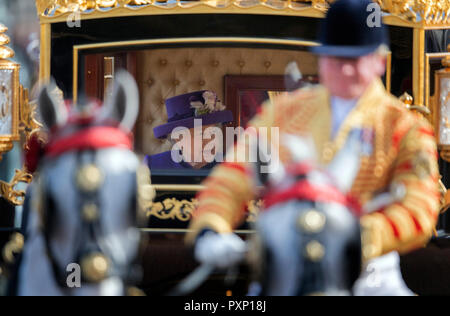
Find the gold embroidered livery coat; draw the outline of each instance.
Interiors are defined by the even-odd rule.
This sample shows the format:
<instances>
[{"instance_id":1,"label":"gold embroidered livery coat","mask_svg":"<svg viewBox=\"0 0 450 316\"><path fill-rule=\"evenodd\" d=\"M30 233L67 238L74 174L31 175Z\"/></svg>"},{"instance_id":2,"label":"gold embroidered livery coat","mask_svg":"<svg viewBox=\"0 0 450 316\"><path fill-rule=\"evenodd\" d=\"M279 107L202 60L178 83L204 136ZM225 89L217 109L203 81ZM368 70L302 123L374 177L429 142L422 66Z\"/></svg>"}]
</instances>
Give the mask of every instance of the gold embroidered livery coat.
<instances>
[{"instance_id":1,"label":"gold embroidered livery coat","mask_svg":"<svg viewBox=\"0 0 450 316\"><path fill-rule=\"evenodd\" d=\"M403 184L406 189L406 193L403 199L378 211L362 216L364 254L366 258L372 258L395 250L403 253L424 245L432 235L438 216L439 204L437 152L433 129L425 120L419 118L406 109L400 101L386 92L381 81L377 79L360 99L358 103L342 124L335 138L330 140L331 117L330 98L326 89L321 86L303 89L290 94L283 95L263 105L261 111L252 121L250 127L279 127L280 134L311 135L323 163L330 162L345 142L348 134L354 128L362 128L371 130L373 134L373 147L369 155L363 156L359 172L350 193L363 205L378 193L385 191L394 183ZM215 168L210 176L204 183L206 187L199 195L199 206L195 212L191 227L193 232L188 235L188 241L192 242L200 231L208 228L220 233L230 232L241 223L246 214L246 203L255 197L256 190L250 165L246 163L226 162ZM280 146L280 159L282 163L289 162L290 157L286 149ZM238 142L235 151L244 150L244 146Z\"/></svg>"}]
</instances>

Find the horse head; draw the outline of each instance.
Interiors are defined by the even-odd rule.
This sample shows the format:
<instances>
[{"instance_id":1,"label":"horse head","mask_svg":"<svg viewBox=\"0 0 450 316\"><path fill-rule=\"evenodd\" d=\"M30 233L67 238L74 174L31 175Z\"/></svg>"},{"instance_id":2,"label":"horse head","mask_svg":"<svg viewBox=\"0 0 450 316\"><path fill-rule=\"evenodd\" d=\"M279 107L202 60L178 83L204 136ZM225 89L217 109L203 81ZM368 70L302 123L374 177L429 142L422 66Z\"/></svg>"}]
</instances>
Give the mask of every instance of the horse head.
<instances>
[{"instance_id":1,"label":"horse head","mask_svg":"<svg viewBox=\"0 0 450 316\"><path fill-rule=\"evenodd\" d=\"M19 275L19 294L24 295L121 295L133 278L133 268L138 251L140 236L137 226L138 179L139 160L132 150L131 131L138 116L138 89L133 78L127 72L117 72L111 95L101 107L94 103L80 105L70 113L63 103L59 102L51 92L55 87L53 83L43 88L39 96L39 110L42 121L49 132L49 140L30 191L30 212L26 233L27 240ZM67 273L73 271L71 280Z\"/></svg>"},{"instance_id":2,"label":"horse head","mask_svg":"<svg viewBox=\"0 0 450 316\"><path fill-rule=\"evenodd\" d=\"M326 167L320 166L317 162L313 140L283 135L285 145L292 152L293 162L283 167L276 173L270 176L268 187L264 195L265 209L261 213L256 224L257 233L254 241L255 245L257 278L262 286L263 295L312 295L316 294L335 295L346 295L351 293L352 286L359 275L361 267L361 242L359 222L357 216L359 209L348 194L359 169L359 163L362 143L361 138L362 131L354 130L350 134L344 147Z\"/></svg>"}]
</instances>

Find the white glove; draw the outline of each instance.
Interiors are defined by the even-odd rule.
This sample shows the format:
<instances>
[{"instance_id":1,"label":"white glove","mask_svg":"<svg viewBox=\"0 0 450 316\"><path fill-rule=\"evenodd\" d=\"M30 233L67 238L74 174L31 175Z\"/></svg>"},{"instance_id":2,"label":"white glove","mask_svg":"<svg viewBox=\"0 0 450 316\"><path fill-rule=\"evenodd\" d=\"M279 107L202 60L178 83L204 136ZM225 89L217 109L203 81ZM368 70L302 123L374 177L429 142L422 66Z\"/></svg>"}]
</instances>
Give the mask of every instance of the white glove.
<instances>
[{"instance_id":1,"label":"white glove","mask_svg":"<svg viewBox=\"0 0 450 316\"><path fill-rule=\"evenodd\" d=\"M197 240L195 247L195 257L200 263L209 265L223 269L231 267L237 264L243 260L247 251L247 245L240 237L233 233L221 234L209 232Z\"/></svg>"}]
</instances>

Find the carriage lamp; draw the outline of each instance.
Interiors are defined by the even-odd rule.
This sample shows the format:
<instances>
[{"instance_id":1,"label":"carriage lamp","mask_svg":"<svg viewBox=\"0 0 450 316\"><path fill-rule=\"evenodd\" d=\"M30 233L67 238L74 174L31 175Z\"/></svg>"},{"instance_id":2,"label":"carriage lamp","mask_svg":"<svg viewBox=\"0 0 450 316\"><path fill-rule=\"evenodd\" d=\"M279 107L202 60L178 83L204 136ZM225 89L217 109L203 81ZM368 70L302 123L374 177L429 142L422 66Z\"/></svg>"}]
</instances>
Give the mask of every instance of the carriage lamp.
<instances>
[{"instance_id":1,"label":"carriage lamp","mask_svg":"<svg viewBox=\"0 0 450 316\"><path fill-rule=\"evenodd\" d=\"M14 57L14 51L7 46L10 42L10 38L4 33L8 30L5 26L0 24L0 160L3 153L13 149L13 142L19 140L19 96L20 90L19 75L20 65L8 59Z\"/></svg>"},{"instance_id":2,"label":"carriage lamp","mask_svg":"<svg viewBox=\"0 0 450 316\"><path fill-rule=\"evenodd\" d=\"M28 101L28 90L23 88L19 79L20 64L11 61L10 58L14 57L14 51L7 46L10 42L10 38L5 34L8 28L0 23L0 162L2 159L2 155L12 149L15 141L19 141L22 131L26 136L27 139L42 126L34 119L35 105ZM15 186L21 182L30 183L32 178L25 168L22 170L16 170L13 179L8 183L0 180L0 196L15 206L23 204L23 199L25 192L16 190Z\"/></svg>"},{"instance_id":3,"label":"carriage lamp","mask_svg":"<svg viewBox=\"0 0 450 316\"><path fill-rule=\"evenodd\" d=\"M434 108L434 121L437 137L438 149L439 147L441 158L450 163L450 54L441 61L444 67L444 68L435 72L435 94L433 102ZM449 54L450 52L450 44L448 47Z\"/></svg>"}]
</instances>

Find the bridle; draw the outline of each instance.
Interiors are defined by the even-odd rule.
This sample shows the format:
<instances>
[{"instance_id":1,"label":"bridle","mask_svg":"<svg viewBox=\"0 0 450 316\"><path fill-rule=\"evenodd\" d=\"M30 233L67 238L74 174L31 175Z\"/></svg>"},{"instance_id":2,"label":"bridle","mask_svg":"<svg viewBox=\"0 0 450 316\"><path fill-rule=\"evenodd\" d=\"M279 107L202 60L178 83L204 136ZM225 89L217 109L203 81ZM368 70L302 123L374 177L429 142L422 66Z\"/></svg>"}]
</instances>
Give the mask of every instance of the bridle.
<instances>
[{"instance_id":1,"label":"bridle","mask_svg":"<svg viewBox=\"0 0 450 316\"><path fill-rule=\"evenodd\" d=\"M76 133L49 142L44 159L44 165L61 155L70 151L76 153L76 166L72 175L73 186L76 190L77 212L80 224L76 233L79 238L74 248L71 258L81 266L81 282L89 284L95 284L111 277L117 277L127 282L133 282L133 269L126 265L120 264L115 261L110 249L101 243L101 239L104 234L101 221L104 210L100 198L100 192L106 176L97 163L98 150L104 148L130 148L132 142L125 133L115 127L95 126L72 126ZM51 245L51 240L54 234L60 213L56 206L55 200L48 190L50 184L50 180L44 167L39 174L38 191L39 196L38 211L40 215L41 231L44 237L45 248L52 270L54 278L61 289L68 289L66 267L61 267L57 260ZM129 221L133 226L137 226L137 187L129 188L133 194L130 200Z\"/></svg>"},{"instance_id":2,"label":"bridle","mask_svg":"<svg viewBox=\"0 0 450 316\"><path fill-rule=\"evenodd\" d=\"M329 278L324 273L328 269L326 255L328 222L332 222L328 216L324 206L332 203L340 205L347 209L357 217L361 216L361 208L358 202L348 194L344 194L335 187L331 178L327 179L327 173L318 169L307 163L298 163L288 167L286 172L289 176L289 184L280 189L277 185L270 185L264 196L264 212L268 211L289 202L308 203L303 205L295 205L296 209L296 232L300 237L298 246L302 259L302 271L297 275L298 285L296 295L323 295L325 291L338 291L334 294L348 293L341 285L346 284L346 278L353 278L348 274L342 274L337 284L329 283ZM267 267L271 265L274 255L270 247L261 244L260 250L260 261L265 262L263 267L264 272L260 272L263 284L263 296L269 288ZM308 175L315 170L323 174L324 181L312 181ZM358 237L355 248L359 247L360 238ZM333 273L341 273L342 271L337 270ZM354 234L359 237L359 232ZM349 248L351 244L346 244ZM354 240L352 239L352 248Z\"/></svg>"}]
</instances>

